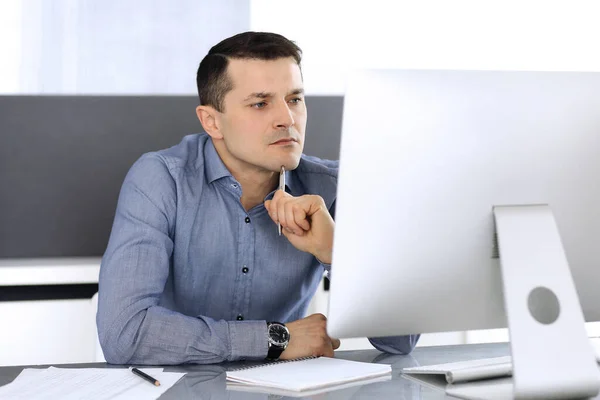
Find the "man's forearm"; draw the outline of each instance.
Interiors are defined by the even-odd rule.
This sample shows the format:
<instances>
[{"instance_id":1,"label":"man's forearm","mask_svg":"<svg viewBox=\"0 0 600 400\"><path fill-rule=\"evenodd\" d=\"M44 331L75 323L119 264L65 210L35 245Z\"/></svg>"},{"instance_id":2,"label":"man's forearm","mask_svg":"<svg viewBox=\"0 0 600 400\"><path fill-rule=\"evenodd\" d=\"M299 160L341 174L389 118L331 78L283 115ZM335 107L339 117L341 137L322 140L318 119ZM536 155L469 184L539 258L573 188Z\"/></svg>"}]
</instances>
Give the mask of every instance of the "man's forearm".
<instances>
[{"instance_id":1,"label":"man's forearm","mask_svg":"<svg viewBox=\"0 0 600 400\"><path fill-rule=\"evenodd\" d=\"M100 309L98 316L99 337L106 360L110 363L124 364L170 365L188 363L208 364L243 359L264 359L267 354L266 325L265 321L217 321L204 317L192 317L177 313L160 306L152 306L127 315L122 315L114 319L110 318L110 311Z\"/></svg>"}]
</instances>

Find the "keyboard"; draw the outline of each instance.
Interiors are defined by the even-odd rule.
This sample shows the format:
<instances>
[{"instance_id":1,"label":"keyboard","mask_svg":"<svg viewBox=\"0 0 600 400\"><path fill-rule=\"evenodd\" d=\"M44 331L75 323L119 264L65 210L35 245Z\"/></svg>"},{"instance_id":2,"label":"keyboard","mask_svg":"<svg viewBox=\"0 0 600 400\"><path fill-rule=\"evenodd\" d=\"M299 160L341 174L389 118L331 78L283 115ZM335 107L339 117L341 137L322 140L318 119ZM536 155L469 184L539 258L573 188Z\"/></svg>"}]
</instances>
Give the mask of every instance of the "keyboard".
<instances>
[{"instance_id":1,"label":"keyboard","mask_svg":"<svg viewBox=\"0 0 600 400\"><path fill-rule=\"evenodd\" d=\"M484 379L504 377L512 375L512 361L510 356L490 358L439 364L426 366L403 368L402 372L406 374L429 374L444 375L448 384ZM596 360L600 363L600 338L590 338L596 356Z\"/></svg>"},{"instance_id":2,"label":"keyboard","mask_svg":"<svg viewBox=\"0 0 600 400\"><path fill-rule=\"evenodd\" d=\"M444 375L446 379L447 383L451 384L460 382L499 377L508 376L512 375L512 364L510 355L502 357L490 358L439 364L426 366L403 368L402 372L406 374L429 374Z\"/></svg>"}]
</instances>

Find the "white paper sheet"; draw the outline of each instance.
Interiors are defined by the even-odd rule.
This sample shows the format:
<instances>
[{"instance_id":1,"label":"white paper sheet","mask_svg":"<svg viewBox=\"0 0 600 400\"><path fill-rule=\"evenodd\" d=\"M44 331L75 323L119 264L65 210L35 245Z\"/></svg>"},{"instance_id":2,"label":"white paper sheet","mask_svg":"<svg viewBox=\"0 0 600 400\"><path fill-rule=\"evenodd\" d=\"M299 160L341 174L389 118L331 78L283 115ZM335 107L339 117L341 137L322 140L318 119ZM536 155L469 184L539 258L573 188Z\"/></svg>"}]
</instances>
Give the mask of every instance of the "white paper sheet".
<instances>
[{"instance_id":1,"label":"white paper sheet","mask_svg":"<svg viewBox=\"0 0 600 400\"><path fill-rule=\"evenodd\" d=\"M258 386L254 386L232 382L228 382L226 385L226 390L271 394L284 397L300 397L313 396L332 391L336 391L351 388L358 386L363 386L378 382L389 381L392 379L391 374L387 375L358 381L349 382L344 384L329 386L324 388L300 392L274 388L269 388Z\"/></svg>"},{"instance_id":2,"label":"white paper sheet","mask_svg":"<svg viewBox=\"0 0 600 400\"><path fill-rule=\"evenodd\" d=\"M60 368L50 367L46 369L24 369L14 381L0 388L0 399L8 398L18 400L22 399L41 400L61 399L66 400L72 400L84 398L89 400L122 399L156 399L176 383L186 373L163 372L163 368L146 368L140 369L158 380L162 384L157 387L124 368L105 368L101 369L83 368Z\"/></svg>"}]
</instances>

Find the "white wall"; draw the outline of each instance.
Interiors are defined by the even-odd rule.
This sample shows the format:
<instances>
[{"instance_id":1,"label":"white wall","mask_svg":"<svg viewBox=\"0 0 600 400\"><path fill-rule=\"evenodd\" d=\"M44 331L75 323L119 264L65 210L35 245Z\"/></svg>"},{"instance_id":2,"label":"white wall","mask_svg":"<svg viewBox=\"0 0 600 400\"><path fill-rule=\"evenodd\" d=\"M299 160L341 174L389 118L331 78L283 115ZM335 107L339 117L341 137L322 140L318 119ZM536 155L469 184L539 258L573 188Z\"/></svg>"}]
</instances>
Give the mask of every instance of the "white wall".
<instances>
[{"instance_id":1,"label":"white wall","mask_svg":"<svg viewBox=\"0 0 600 400\"><path fill-rule=\"evenodd\" d=\"M0 2L0 93L13 93L19 91L20 62L21 56L21 4L20 0L4 0Z\"/></svg>"},{"instance_id":2,"label":"white wall","mask_svg":"<svg viewBox=\"0 0 600 400\"><path fill-rule=\"evenodd\" d=\"M600 54L597 50L600 27L598 21L600 2L593 0L418 0L352 2L341 0L306 0L301 3L275 0L251 0L251 29L277 32L297 42L304 51L303 69L307 94L343 94L345 77L352 68L386 68L544 70L589 70L600 71Z\"/></svg>"},{"instance_id":3,"label":"white wall","mask_svg":"<svg viewBox=\"0 0 600 400\"><path fill-rule=\"evenodd\" d=\"M54 363L88 362L97 360L95 313L96 305L89 298L69 300L26 301L10 301L0 302L0 365L16 365ZM101 258L89 258L39 259L35 260L21 259L0 259L0 292L3 286L41 285L60 284L84 284L97 283Z\"/></svg>"},{"instance_id":4,"label":"white wall","mask_svg":"<svg viewBox=\"0 0 600 400\"><path fill-rule=\"evenodd\" d=\"M0 318L2 322L2 328L0 332L0 365L19 365L86 362L94 361L96 357L95 337L96 333L94 316L91 300L85 299L72 300L0 302Z\"/></svg>"},{"instance_id":5,"label":"white wall","mask_svg":"<svg viewBox=\"0 0 600 400\"><path fill-rule=\"evenodd\" d=\"M0 72L6 72L0 80L0 93L97 94L196 94L195 75L199 63L210 47L224 38L249 29L249 4L247 0L180 0L173 2L158 0L50 0L3 0L0 4L0 53L8 61Z\"/></svg>"}]
</instances>

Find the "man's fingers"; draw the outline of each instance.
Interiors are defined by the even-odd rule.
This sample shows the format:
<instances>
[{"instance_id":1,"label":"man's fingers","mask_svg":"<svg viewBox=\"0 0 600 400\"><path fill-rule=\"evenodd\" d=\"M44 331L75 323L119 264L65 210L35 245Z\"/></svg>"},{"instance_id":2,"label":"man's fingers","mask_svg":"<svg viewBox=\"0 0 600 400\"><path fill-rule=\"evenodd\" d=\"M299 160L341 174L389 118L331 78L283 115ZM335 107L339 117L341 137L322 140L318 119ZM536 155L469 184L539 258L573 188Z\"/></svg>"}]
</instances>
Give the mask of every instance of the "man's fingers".
<instances>
[{"instance_id":1,"label":"man's fingers","mask_svg":"<svg viewBox=\"0 0 600 400\"><path fill-rule=\"evenodd\" d=\"M322 199L320 196L307 195L299 197L294 197L287 193L281 190L276 190L272 200L267 200L264 204L267 209L269 215L274 222L280 224L284 230L287 228L288 232L300 236L311 230L311 218L316 218L318 213L325 212L330 219L328 212ZM319 214L318 218L322 218Z\"/></svg>"},{"instance_id":2,"label":"man's fingers","mask_svg":"<svg viewBox=\"0 0 600 400\"><path fill-rule=\"evenodd\" d=\"M282 193L277 193L274 197L274 204L271 208L276 209L276 215L277 221L281 224L283 228L287 228L289 232L292 232L297 235L302 235L304 231L310 229L310 225L305 220L306 216L306 211L302 208L306 206L301 198L294 198L288 194ZM298 222L303 221L300 226Z\"/></svg>"},{"instance_id":3,"label":"man's fingers","mask_svg":"<svg viewBox=\"0 0 600 400\"><path fill-rule=\"evenodd\" d=\"M334 358L334 349L331 342L328 343L330 344L326 346L323 352L323 356L332 358L333 356Z\"/></svg>"},{"instance_id":4,"label":"man's fingers","mask_svg":"<svg viewBox=\"0 0 600 400\"><path fill-rule=\"evenodd\" d=\"M271 205L273 212L272 219L277 223L281 224L282 228L289 227L289 222L286 217L286 204L292 200L292 196L288 194L281 190L277 190L273 197L273 201Z\"/></svg>"},{"instance_id":5,"label":"man's fingers","mask_svg":"<svg viewBox=\"0 0 600 400\"><path fill-rule=\"evenodd\" d=\"M305 218L305 214L303 210L297 203L291 201L286 204L285 208L286 212L286 218L287 226L297 235L303 235L304 231L303 227L296 222L301 221Z\"/></svg>"},{"instance_id":6,"label":"man's fingers","mask_svg":"<svg viewBox=\"0 0 600 400\"><path fill-rule=\"evenodd\" d=\"M303 208L299 208L299 211L294 213L294 220L296 224L301 230L306 231L310 230L310 224L307 219L307 215L305 210Z\"/></svg>"},{"instance_id":7,"label":"man's fingers","mask_svg":"<svg viewBox=\"0 0 600 400\"><path fill-rule=\"evenodd\" d=\"M339 339L331 338L332 346L334 350L339 348L341 344L340 340Z\"/></svg>"},{"instance_id":8,"label":"man's fingers","mask_svg":"<svg viewBox=\"0 0 600 400\"><path fill-rule=\"evenodd\" d=\"M298 233L298 228L294 220L294 213L293 206L292 202L289 201L284 204L284 209L286 225L285 225L289 230L290 231L296 234Z\"/></svg>"},{"instance_id":9,"label":"man's fingers","mask_svg":"<svg viewBox=\"0 0 600 400\"><path fill-rule=\"evenodd\" d=\"M268 214L273 221L277 222L276 219L276 214L272 211L274 211L274 208L272 206L272 200L266 200L264 204L265 207L268 213Z\"/></svg>"},{"instance_id":10,"label":"man's fingers","mask_svg":"<svg viewBox=\"0 0 600 400\"><path fill-rule=\"evenodd\" d=\"M316 313L312 314L308 317L307 318L320 320L321 321L326 321L327 319L325 315L321 313Z\"/></svg>"},{"instance_id":11,"label":"man's fingers","mask_svg":"<svg viewBox=\"0 0 600 400\"><path fill-rule=\"evenodd\" d=\"M282 228L284 228L288 227L285 210L285 203L286 203L284 199L280 198L278 200L276 204L276 215L279 223L281 224Z\"/></svg>"},{"instance_id":12,"label":"man's fingers","mask_svg":"<svg viewBox=\"0 0 600 400\"><path fill-rule=\"evenodd\" d=\"M266 200L264 204L265 207L270 217L271 217L273 221L277 222L277 204L274 200Z\"/></svg>"}]
</instances>

